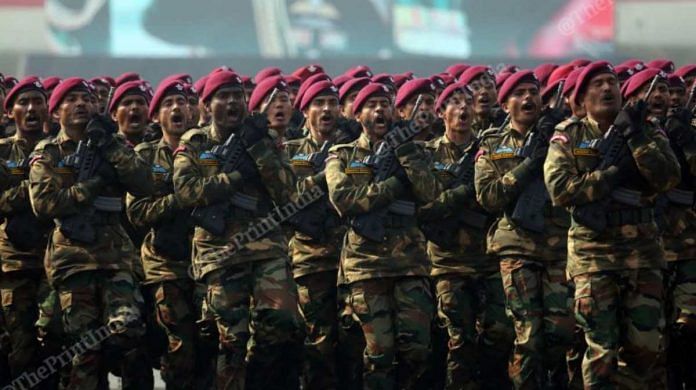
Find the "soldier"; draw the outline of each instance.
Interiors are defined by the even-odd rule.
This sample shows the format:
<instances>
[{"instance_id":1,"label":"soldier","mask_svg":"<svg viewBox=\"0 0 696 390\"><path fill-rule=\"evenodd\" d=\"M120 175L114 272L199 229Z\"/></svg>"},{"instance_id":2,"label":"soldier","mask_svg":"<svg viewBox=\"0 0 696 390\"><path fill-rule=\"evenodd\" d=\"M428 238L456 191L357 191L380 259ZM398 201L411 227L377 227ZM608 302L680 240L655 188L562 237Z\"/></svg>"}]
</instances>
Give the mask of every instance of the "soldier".
<instances>
[{"instance_id":1,"label":"soldier","mask_svg":"<svg viewBox=\"0 0 696 390\"><path fill-rule=\"evenodd\" d=\"M498 94L495 79L495 75L492 69L486 66L474 66L465 70L461 75L459 82L470 88L473 92L474 114L473 130L475 135L480 136L482 132L492 127L497 127L501 125L505 118L505 113L500 110L496 105Z\"/></svg>"},{"instance_id":2,"label":"soldier","mask_svg":"<svg viewBox=\"0 0 696 390\"><path fill-rule=\"evenodd\" d=\"M588 347L582 365L585 388L646 388L656 385L664 389L664 383L655 375L658 358L664 347L662 336L665 324L663 308L664 296L663 278L664 254L653 210L655 194L671 189L680 179L679 165L662 131L647 123L647 83L637 92L635 102L622 108L618 79L610 63L600 61L588 65L579 76L571 99L585 107L588 117L566 121L556 128L544 167L545 182L554 205L566 207L573 212L573 224L568 233L568 273L575 283L575 318L584 331ZM601 156L593 140L608 137L607 131L615 132L627 146L627 153L606 165L599 165Z\"/></svg>"},{"instance_id":3,"label":"soldier","mask_svg":"<svg viewBox=\"0 0 696 390\"><path fill-rule=\"evenodd\" d=\"M225 207L223 215L214 215L225 220L223 232L212 232L199 225L210 221L197 220L193 241L193 262L194 276L208 285L207 304L214 314L220 336L217 381L219 390L244 387L246 372L245 355L249 365L249 373L246 384L250 388L285 388L290 375L285 365L298 358L290 354L282 355L294 341L300 327L295 312L297 305L296 288L293 281L287 256L287 245L279 228L273 229L260 239L246 244L238 244L237 235L248 234L247 226L259 217L264 217L270 210L271 204L284 205L290 200L294 187L294 176L268 132L266 120L263 116L248 118L241 79L235 73L222 71L210 75L201 97L211 114L212 122L208 127L188 131L182 138L174 156L174 187L176 196L184 207L201 207L218 204L237 194L254 200L251 205ZM210 148L222 144L233 134L240 139L246 149L236 170L229 172L220 171L220 162ZM254 334L254 343L247 354L247 344L250 334L249 317Z\"/></svg>"},{"instance_id":4,"label":"soldier","mask_svg":"<svg viewBox=\"0 0 696 390\"><path fill-rule=\"evenodd\" d=\"M185 89L187 96L187 102L189 114L189 118L187 124L188 129L192 128L197 127L200 120L201 115L199 107L199 97L198 92L192 84L185 84Z\"/></svg>"},{"instance_id":5,"label":"soldier","mask_svg":"<svg viewBox=\"0 0 696 390\"><path fill-rule=\"evenodd\" d=\"M119 86L117 91L115 91L114 96L109 104L109 111L111 118L116 124L118 128L118 133L124 137L128 143L134 147L142 142L144 133L148 123L148 108L150 97L144 84L140 81L130 81Z\"/></svg>"},{"instance_id":6,"label":"soldier","mask_svg":"<svg viewBox=\"0 0 696 390\"><path fill-rule=\"evenodd\" d=\"M293 267L293 275L297 284L300 309L306 325L305 357L304 380L306 389L335 389L337 385L336 348L338 340L337 331L338 322L337 303L337 276L340 248L346 229L325 197L317 201L322 203L320 212L322 227L315 238L306 231L296 231L291 240L290 245ZM335 142L336 126L339 115L338 90L330 81L320 81L307 90L299 107L305 117L309 135L304 138L285 142L285 150L295 173L300 181L300 192L308 191L307 187L318 186L322 192L326 192L326 183L323 171L323 161L317 161L315 167L309 157L314 153L318 153L324 144L330 145Z\"/></svg>"},{"instance_id":7,"label":"soldier","mask_svg":"<svg viewBox=\"0 0 696 390\"><path fill-rule=\"evenodd\" d=\"M81 78L68 78L58 86L49 100L49 113L59 119L61 130L57 137L40 142L34 151L29 178L29 195L34 212L41 218L54 218L59 222L51 235L45 261L48 279L59 295L66 332L75 339L91 334L105 325L117 322L128 324L106 340L103 345L95 345L82 354L74 356L70 382L70 387L94 389L104 384L107 364L113 367L116 362L106 358L107 354L115 353L124 379L124 388L138 388L149 367L141 363L137 352L138 340L143 330L139 308L142 301L132 274L130 260L134 248L119 223L124 188L133 194L146 195L153 191L150 171L142 160L118 138L105 132L103 123L106 119L89 119L95 110L90 104L89 84ZM88 134L91 138L89 148L97 148L100 162L93 177L76 179L76 167L71 164L74 158L65 158L75 153L79 142L86 141Z\"/></svg>"},{"instance_id":8,"label":"soldier","mask_svg":"<svg viewBox=\"0 0 696 390\"><path fill-rule=\"evenodd\" d=\"M9 116L15 122L17 131L12 137L0 140L0 159L7 168L11 182L4 186L0 199L0 212L5 221L0 228L0 264L2 268L0 279L0 292L2 296L2 309L6 320L5 324L10 342L9 364L12 379L26 371L31 371L40 360L42 355L35 323L39 316L39 305L49 293L50 289L47 283L43 263L43 258L52 224L45 220L39 220L33 214L29 200L28 185L28 173L30 155L36 145L43 137L43 127L48 118L46 93L37 77L28 77L15 86L8 94L4 103Z\"/></svg>"},{"instance_id":9,"label":"soldier","mask_svg":"<svg viewBox=\"0 0 696 390\"><path fill-rule=\"evenodd\" d=\"M412 388L425 369L429 354L431 320L433 315L433 299L428 278L429 266L423 236L416 224L414 202L427 203L435 199L439 191L438 181L430 171L428 162L423 150L412 141L389 144L398 159L395 175L379 182L372 182L372 167L365 164L364 159L375 154L379 145L385 142L394 120L393 108L387 86L374 83L362 89L354 101L353 110L364 130L358 139L348 144L333 146L326 164L326 177L331 202L342 218L378 218L368 223L384 227L384 236L371 234L352 223L345 237L341 255L341 266L345 281L350 290L350 304L362 327L366 341L363 378L365 388ZM421 129L411 124L406 131L395 130L392 136L411 135ZM389 211L390 204L394 204L393 211Z\"/></svg>"},{"instance_id":10,"label":"soldier","mask_svg":"<svg viewBox=\"0 0 696 390\"><path fill-rule=\"evenodd\" d=\"M523 220L513 219L519 196L530 182L541 180L541 169L547 151L548 137L561 119L557 111L551 111L540 118L542 104L537 80L531 71L521 71L511 75L504 83L498 95L498 102L511 118L509 125L491 133L482 140L476 166L475 178L477 200L486 210L501 217L488 234L488 254L498 257L506 298L506 311L514 324L516 335L513 354L509 367L509 374L516 389L525 389L565 387L567 379L565 369L565 353L572 340L574 323L570 304L572 293L565 276L567 215L563 210L553 208L546 202L543 207L542 231L535 231ZM540 136L540 141L526 156L521 149L534 136Z\"/></svg>"},{"instance_id":11,"label":"soldier","mask_svg":"<svg viewBox=\"0 0 696 390\"><path fill-rule=\"evenodd\" d=\"M347 81L339 88L339 99L341 115L345 118L350 119L354 118L352 110L353 103L361 89L370 83L370 79L365 77L361 78L355 78Z\"/></svg>"},{"instance_id":12,"label":"soldier","mask_svg":"<svg viewBox=\"0 0 696 390\"><path fill-rule=\"evenodd\" d=\"M266 78L258 84L252 93L248 106L249 112L256 112L260 111L262 104L269 121L269 127L273 132L273 137L280 142L284 141L285 137L293 110L292 104L289 93L288 85L282 76L271 76ZM267 101L269 97L273 100Z\"/></svg>"},{"instance_id":13,"label":"soldier","mask_svg":"<svg viewBox=\"0 0 696 390\"><path fill-rule=\"evenodd\" d=\"M435 201L419 209L419 218L428 242L428 254L432 263L431 276L436 287L438 319L449 335L448 347L446 389L468 388L499 388L510 387L505 370L514 335L511 321L505 316L505 299L499 268L495 259L486 255L486 240L485 233L494 220L476 203L473 179L474 157L477 153L479 140L473 135L472 126L474 116L472 92L462 84L452 84L446 88L437 100L436 108L439 116L443 119L446 131L442 137L426 142L426 148L433 156L435 171L446 189ZM465 156L469 157L460 169L471 171L469 182L458 182L449 169ZM477 333L477 318L481 331Z\"/></svg>"},{"instance_id":14,"label":"soldier","mask_svg":"<svg viewBox=\"0 0 696 390\"><path fill-rule=\"evenodd\" d=\"M199 98L198 101L198 110L200 114L198 123L197 123L196 127L203 127L208 125L210 121L210 113L206 109L205 105L200 97L204 94L204 88L208 77L207 75L202 77L195 82L193 86L197 93Z\"/></svg>"},{"instance_id":15,"label":"soldier","mask_svg":"<svg viewBox=\"0 0 696 390\"><path fill-rule=\"evenodd\" d=\"M428 78L417 78L407 82L398 90L395 102L395 106L397 113L397 117L404 121L416 116L416 112L421 113L428 113L430 118L435 118L435 108L436 90L434 85ZM415 140L421 141L430 140L433 136L431 124L421 123L422 131L415 138Z\"/></svg>"},{"instance_id":16,"label":"soldier","mask_svg":"<svg viewBox=\"0 0 696 390\"><path fill-rule=\"evenodd\" d=\"M98 100L98 106L97 108L99 112L105 112L107 107L110 89L113 87L114 83L113 79L107 76L101 76L90 79L90 82L94 85L95 89L95 93Z\"/></svg>"}]
</instances>

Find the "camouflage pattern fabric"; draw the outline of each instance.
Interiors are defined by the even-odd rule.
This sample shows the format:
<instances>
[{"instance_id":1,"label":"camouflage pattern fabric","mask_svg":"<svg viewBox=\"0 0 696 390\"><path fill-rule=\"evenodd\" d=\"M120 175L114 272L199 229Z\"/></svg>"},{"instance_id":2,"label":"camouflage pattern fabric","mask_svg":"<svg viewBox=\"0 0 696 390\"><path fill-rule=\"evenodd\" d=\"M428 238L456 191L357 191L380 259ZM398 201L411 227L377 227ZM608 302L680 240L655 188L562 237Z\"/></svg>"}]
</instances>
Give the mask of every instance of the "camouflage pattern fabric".
<instances>
[{"instance_id":1,"label":"camouflage pattern fabric","mask_svg":"<svg viewBox=\"0 0 696 390\"><path fill-rule=\"evenodd\" d=\"M351 306L359 320L365 336L366 346L364 353L364 364L363 379L365 388L376 389L412 388L425 370L430 353L431 322L434 311L433 299L428 279L423 277L405 277L358 281L350 285L351 297Z\"/></svg>"},{"instance_id":2,"label":"camouflage pattern fabric","mask_svg":"<svg viewBox=\"0 0 696 390\"><path fill-rule=\"evenodd\" d=\"M566 362L566 352L573 341L574 325L572 310L572 291L565 274L565 261L547 262L532 261L524 258L504 257L501 261L501 272L506 299L506 311L514 324L516 335L513 354L509 367L509 374L516 389L537 389L546 386L553 388L566 386L568 380Z\"/></svg>"},{"instance_id":3,"label":"camouflage pattern fabric","mask_svg":"<svg viewBox=\"0 0 696 390\"><path fill-rule=\"evenodd\" d=\"M445 328L449 337L448 345L446 389L491 388L503 388L511 385L507 380L506 366L515 336L511 321L506 315L502 280L499 271L466 275L455 274L443 275L434 278L437 297L437 317L441 326Z\"/></svg>"},{"instance_id":4,"label":"camouflage pattern fabric","mask_svg":"<svg viewBox=\"0 0 696 390\"><path fill-rule=\"evenodd\" d=\"M696 387L696 260L683 260L679 261L668 262L667 285L667 299L666 304L667 322L669 334L669 344L667 354L667 364L670 384L678 388L683 384L688 388Z\"/></svg>"},{"instance_id":5,"label":"camouflage pattern fabric","mask_svg":"<svg viewBox=\"0 0 696 390\"><path fill-rule=\"evenodd\" d=\"M342 390L353 390L362 389L363 355L366 345L364 336L357 315L354 313L350 304L350 289L344 284L340 283L337 288L338 318L338 344L336 348L336 366L341 368L337 370L337 389Z\"/></svg>"},{"instance_id":6,"label":"camouflage pattern fabric","mask_svg":"<svg viewBox=\"0 0 696 390\"><path fill-rule=\"evenodd\" d=\"M575 287L575 315L578 324L583 328L588 346L585 355L582 367L585 388L625 388L638 389L665 388L664 378L660 377L659 357L665 347L664 331L665 329L663 272L658 269L638 269L632 270L587 273L574 277Z\"/></svg>"}]
</instances>

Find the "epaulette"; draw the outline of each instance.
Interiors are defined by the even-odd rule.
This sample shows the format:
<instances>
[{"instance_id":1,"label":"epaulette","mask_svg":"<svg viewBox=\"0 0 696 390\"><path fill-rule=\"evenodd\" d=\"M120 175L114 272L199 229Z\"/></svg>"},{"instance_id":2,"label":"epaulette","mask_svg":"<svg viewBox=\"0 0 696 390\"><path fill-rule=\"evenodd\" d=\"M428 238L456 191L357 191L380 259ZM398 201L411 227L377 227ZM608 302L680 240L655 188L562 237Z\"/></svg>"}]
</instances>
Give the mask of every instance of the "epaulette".
<instances>
[{"instance_id":1,"label":"epaulette","mask_svg":"<svg viewBox=\"0 0 696 390\"><path fill-rule=\"evenodd\" d=\"M329 150L330 153L336 152L342 149L351 148L355 147L356 143L357 145L357 140L354 141L349 143L343 144L339 144L332 146Z\"/></svg>"},{"instance_id":2,"label":"epaulette","mask_svg":"<svg viewBox=\"0 0 696 390\"><path fill-rule=\"evenodd\" d=\"M481 132L479 136L479 138L482 142L487 138L499 137L501 133L499 128L495 127L491 127Z\"/></svg>"},{"instance_id":3,"label":"epaulette","mask_svg":"<svg viewBox=\"0 0 696 390\"><path fill-rule=\"evenodd\" d=\"M305 139L306 138L293 138L295 139L290 139L283 142L283 145L287 147L288 146L300 146Z\"/></svg>"},{"instance_id":4,"label":"epaulette","mask_svg":"<svg viewBox=\"0 0 696 390\"><path fill-rule=\"evenodd\" d=\"M580 123L580 118L574 117L576 116L571 116L571 117L563 121L556 125L555 130L556 131L565 132L573 125Z\"/></svg>"},{"instance_id":5,"label":"epaulette","mask_svg":"<svg viewBox=\"0 0 696 390\"><path fill-rule=\"evenodd\" d=\"M197 137L204 137L203 140L207 139L208 135L208 133L205 128L194 128L187 130L182 136L180 142L188 142L192 140Z\"/></svg>"},{"instance_id":6,"label":"epaulette","mask_svg":"<svg viewBox=\"0 0 696 390\"><path fill-rule=\"evenodd\" d=\"M57 147L57 146L53 137L49 137L43 139L37 143L34 150L43 150L48 146L53 146Z\"/></svg>"},{"instance_id":7,"label":"epaulette","mask_svg":"<svg viewBox=\"0 0 696 390\"><path fill-rule=\"evenodd\" d=\"M154 140L150 141L142 142L134 147L134 152L138 153L150 150L154 150L159 142L159 140Z\"/></svg>"}]
</instances>

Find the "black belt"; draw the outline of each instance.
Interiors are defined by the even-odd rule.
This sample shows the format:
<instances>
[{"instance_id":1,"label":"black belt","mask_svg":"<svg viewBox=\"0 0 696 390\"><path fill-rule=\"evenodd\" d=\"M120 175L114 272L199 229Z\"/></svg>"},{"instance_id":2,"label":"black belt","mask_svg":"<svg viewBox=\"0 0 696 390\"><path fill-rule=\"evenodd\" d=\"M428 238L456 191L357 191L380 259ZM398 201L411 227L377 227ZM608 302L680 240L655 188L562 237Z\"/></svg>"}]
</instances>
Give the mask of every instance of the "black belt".
<instances>
[{"instance_id":1,"label":"black belt","mask_svg":"<svg viewBox=\"0 0 696 390\"><path fill-rule=\"evenodd\" d=\"M607 212L607 225L611 226L634 225L653 222L655 221L655 213L653 208L633 208L631 209L627 209L611 211Z\"/></svg>"}]
</instances>

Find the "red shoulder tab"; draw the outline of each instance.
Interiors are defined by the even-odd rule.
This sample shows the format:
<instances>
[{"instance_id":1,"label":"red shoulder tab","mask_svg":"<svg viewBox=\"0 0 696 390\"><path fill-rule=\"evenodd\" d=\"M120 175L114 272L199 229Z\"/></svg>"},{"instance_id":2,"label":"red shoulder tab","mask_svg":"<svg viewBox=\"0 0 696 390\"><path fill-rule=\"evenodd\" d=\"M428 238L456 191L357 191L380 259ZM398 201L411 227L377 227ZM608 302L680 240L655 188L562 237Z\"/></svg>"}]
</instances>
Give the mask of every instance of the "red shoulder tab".
<instances>
[{"instance_id":1,"label":"red shoulder tab","mask_svg":"<svg viewBox=\"0 0 696 390\"><path fill-rule=\"evenodd\" d=\"M31 159L29 162L29 166L32 166L34 162L38 161L43 159L43 155L39 154L35 154Z\"/></svg>"},{"instance_id":2,"label":"red shoulder tab","mask_svg":"<svg viewBox=\"0 0 696 390\"><path fill-rule=\"evenodd\" d=\"M485 150L481 149L479 149L476 154L475 157L475 161L479 161L478 160L481 156L485 154Z\"/></svg>"},{"instance_id":3,"label":"red shoulder tab","mask_svg":"<svg viewBox=\"0 0 696 390\"><path fill-rule=\"evenodd\" d=\"M185 145L180 145L174 150L173 155L175 156L180 152L185 152L187 150Z\"/></svg>"},{"instance_id":4,"label":"red shoulder tab","mask_svg":"<svg viewBox=\"0 0 696 390\"><path fill-rule=\"evenodd\" d=\"M561 143L568 143L569 141L568 137L564 134L556 134L554 135L553 135L549 142L559 141Z\"/></svg>"}]
</instances>

